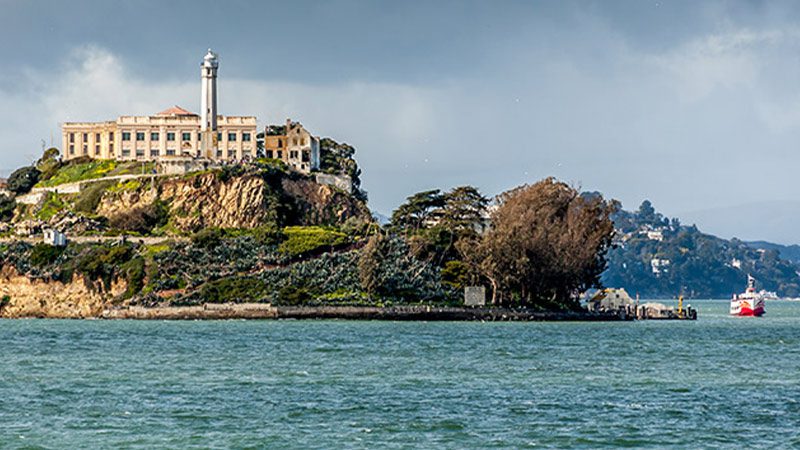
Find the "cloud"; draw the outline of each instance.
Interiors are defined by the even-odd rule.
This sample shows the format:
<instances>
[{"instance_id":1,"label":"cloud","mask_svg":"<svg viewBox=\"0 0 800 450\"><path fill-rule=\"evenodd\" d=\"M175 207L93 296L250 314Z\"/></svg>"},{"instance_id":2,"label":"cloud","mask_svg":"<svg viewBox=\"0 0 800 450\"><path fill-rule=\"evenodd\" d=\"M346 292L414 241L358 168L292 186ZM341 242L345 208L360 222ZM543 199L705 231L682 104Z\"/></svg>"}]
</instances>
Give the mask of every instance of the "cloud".
<instances>
[{"instance_id":1,"label":"cloud","mask_svg":"<svg viewBox=\"0 0 800 450\"><path fill-rule=\"evenodd\" d=\"M281 123L288 117L301 120L314 132L352 143L365 150L358 156L363 166L399 164L408 159L408 154L399 149L419 147L434 131L441 99L439 92L435 89L388 83L346 82L329 85L320 85L225 77L224 60L219 81L220 113L231 115L256 115L262 127L267 123ZM18 73L22 85L28 87L19 93L0 87L0 93L5 99L0 114L0 133L9 137L6 148L11 150L0 154L0 166L7 172L34 159L39 153L39 137L48 141L52 133L55 146L60 146L59 123L66 121L90 121L113 120L120 115L152 114L175 104L197 111L200 97L199 69L197 79L177 80L146 80L133 76L125 60L107 49L92 45L75 48L60 62L56 70L44 71L27 68Z\"/></svg>"}]
</instances>

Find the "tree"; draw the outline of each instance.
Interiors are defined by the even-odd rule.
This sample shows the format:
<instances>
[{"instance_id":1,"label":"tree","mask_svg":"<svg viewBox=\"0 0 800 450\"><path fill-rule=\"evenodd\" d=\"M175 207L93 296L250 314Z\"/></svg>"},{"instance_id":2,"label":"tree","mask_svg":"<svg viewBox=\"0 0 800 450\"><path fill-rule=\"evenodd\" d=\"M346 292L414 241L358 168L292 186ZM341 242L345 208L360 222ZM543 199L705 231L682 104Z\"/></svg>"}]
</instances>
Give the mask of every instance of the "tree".
<instances>
[{"instance_id":1,"label":"tree","mask_svg":"<svg viewBox=\"0 0 800 450\"><path fill-rule=\"evenodd\" d=\"M615 202L607 202L601 197L582 197L573 187L549 177L533 185L524 185L498 196L499 206L492 216L491 228L480 237L459 242L459 249L467 262L492 285L492 300L495 304L500 297L505 304L516 303L522 305L549 308L576 307L576 297L583 291L600 285L600 277L606 266L605 256L612 243L614 227L610 217L617 207Z\"/></svg>"},{"instance_id":2,"label":"tree","mask_svg":"<svg viewBox=\"0 0 800 450\"><path fill-rule=\"evenodd\" d=\"M13 216L14 210L16 206L14 199L9 197L5 195L0 195L0 221L6 221L10 220Z\"/></svg>"},{"instance_id":3,"label":"tree","mask_svg":"<svg viewBox=\"0 0 800 450\"><path fill-rule=\"evenodd\" d=\"M452 189L443 196L444 202L441 213L441 225L454 232L472 232L482 230L485 216L489 200L480 193L477 188L470 186L461 186Z\"/></svg>"},{"instance_id":4,"label":"tree","mask_svg":"<svg viewBox=\"0 0 800 450\"><path fill-rule=\"evenodd\" d=\"M11 173L8 180L8 190L13 192L18 195L24 194L30 191L33 186L38 182L40 174L39 170L32 166L27 166L20 168Z\"/></svg>"},{"instance_id":5,"label":"tree","mask_svg":"<svg viewBox=\"0 0 800 450\"><path fill-rule=\"evenodd\" d=\"M433 190L423 191L407 197L406 202L401 205L393 212L390 224L390 228L398 232L402 232L407 235L416 234L421 230L426 228L431 224L438 221L441 216L441 208L445 205L445 200L444 196L438 188Z\"/></svg>"},{"instance_id":6,"label":"tree","mask_svg":"<svg viewBox=\"0 0 800 450\"><path fill-rule=\"evenodd\" d=\"M360 178L361 172L357 162L354 157L355 152L355 148L345 143L339 143L327 137L320 140L320 170L326 173L346 175L350 177L353 184L354 195L361 200L366 200L366 192L361 189L361 182Z\"/></svg>"}]
</instances>

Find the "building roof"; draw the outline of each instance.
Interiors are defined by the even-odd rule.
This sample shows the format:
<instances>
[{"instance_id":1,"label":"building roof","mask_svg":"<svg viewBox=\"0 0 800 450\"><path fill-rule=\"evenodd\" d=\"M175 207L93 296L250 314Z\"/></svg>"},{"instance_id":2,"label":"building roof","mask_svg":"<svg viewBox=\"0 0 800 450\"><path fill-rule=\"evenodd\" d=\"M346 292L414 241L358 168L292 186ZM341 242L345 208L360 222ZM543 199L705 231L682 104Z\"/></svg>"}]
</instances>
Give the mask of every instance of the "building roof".
<instances>
[{"instance_id":1,"label":"building roof","mask_svg":"<svg viewBox=\"0 0 800 450\"><path fill-rule=\"evenodd\" d=\"M172 107L160 112L155 115L160 116L197 116L197 114L193 113L182 108L176 105Z\"/></svg>"}]
</instances>

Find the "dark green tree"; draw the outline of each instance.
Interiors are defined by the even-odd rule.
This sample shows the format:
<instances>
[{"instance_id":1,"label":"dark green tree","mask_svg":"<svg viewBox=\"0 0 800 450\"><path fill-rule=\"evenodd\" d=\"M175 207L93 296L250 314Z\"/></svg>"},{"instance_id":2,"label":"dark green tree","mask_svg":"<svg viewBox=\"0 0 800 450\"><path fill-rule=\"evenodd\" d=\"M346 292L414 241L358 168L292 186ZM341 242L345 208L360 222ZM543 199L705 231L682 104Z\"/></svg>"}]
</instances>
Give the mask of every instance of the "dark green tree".
<instances>
[{"instance_id":1,"label":"dark green tree","mask_svg":"<svg viewBox=\"0 0 800 450\"><path fill-rule=\"evenodd\" d=\"M433 224L438 223L442 213L442 208L445 204L445 197L438 188L433 190L423 191L407 197L406 201L397 208L392 214L390 225L390 229L409 235L415 234Z\"/></svg>"},{"instance_id":2,"label":"dark green tree","mask_svg":"<svg viewBox=\"0 0 800 450\"><path fill-rule=\"evenodd\" d=\"M27 193L38 181L41 172L35 167L31 166L26 166L13 171L8 179L8 190L18 195Z\"/></svg>"},{"instance_id":3,"label":"dark green tree","mask_svg":"<svg viewBox=\"0 0 800 450\"><path fill-rule=\"evenodd\" d=\"M6 221L10 220L13 216L14 210L16 206L14 199L8 196L4 195L0 195L0 221Z\"/></svg>"}]
</instances>

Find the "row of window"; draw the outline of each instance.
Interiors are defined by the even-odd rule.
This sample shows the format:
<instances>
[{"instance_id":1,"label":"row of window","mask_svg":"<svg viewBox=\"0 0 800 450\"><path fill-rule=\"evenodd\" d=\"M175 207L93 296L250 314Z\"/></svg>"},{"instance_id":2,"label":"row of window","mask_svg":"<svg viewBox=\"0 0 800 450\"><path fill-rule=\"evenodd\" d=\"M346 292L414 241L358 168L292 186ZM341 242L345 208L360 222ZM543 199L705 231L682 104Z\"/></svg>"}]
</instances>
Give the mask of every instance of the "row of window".
<instances>
[{"instance_id":1,"label":"row of window","mask_svg":"<svg viewBox=\"0 0 800 450\"><path fill-rule=\"evenodd\" d=\"M74 145L75 141L75 133L69 133L69 143ZM82 142L87 142L88 140L89 133L84 132L82 135ZM101 133L94 133L95 142L100 142L101 138ZM114 132L108 132L109 140L112 141L114 140Z\"/></svg>"},{"instance_id":2,"label":"row of window","mask_svg":"<svg viewBox=\"0 0 800 450\"><path fill-rule=\"evenodd\" d=\"M306 138L300 138L302 139L294 138L293 139L293 143L295 146L300 145L306 145ZM283 148L283 140L278 138L277 143L277 148Z\"/></svg>"},{"instance_id":3,"label":"row of window","mask_svg":"<svg viewBox=\"0 0 800 450\"><path fill-rule=\"evenodd\" d=\"M148 152L150 157L156 157L160 156L160 149L152 149ZM136 157L143 157L146 155L146 151L143 149L136 149L135 154ZM131 157L131 149L122 149L122 157ZM167 149L165 154L168 156L176 156L176 149ZM250 150L242 150L242 157L250 157L251 155ZM223 157L223 151L218 149L216 155L219 159ZM236 156L235 152L228 152L228 157L232 158Z\"/></svg>"},{"instance_id":4,"label":"row of window","mask_svg":"<svg viewBox=\"0 0 800 450\"><path fill-rule=\"evenodd\" d=\"M101 147L98 143L94 147L94 155L101 155ZM68 149L69 155L75 155L75 148L74 144L70 144ZM88 145L83 143L82 152L83 156L88 154ZM110 152L113 153L114 148L114 144L110 142L109 147Z\"/></svg>"},{"instance_id":5,"label":"row of window","mask_svg":"<svg viewBox=\"0 0 800 450\"><path fill-rule=\"evenodd\" d=\"M146 132L136 132L135 135L136 141L145 141ZM181 141L191 141L191 132L181 132ZM175 141L176 136L176 132L166 132L166 141ZM158 141L160 138L160 132L150 132L150 141ZM227 133L228 141L234 142L237 141L237 133L231 132ZM122 132L122 141L131 141L131 132ZM251 133L242 133L242 142L251 142ZM197 141L202 140L202 133L197 133ZM220 131L217 135L217 140L222 140L222 134Z\"/></svg>"}]
</instances>

